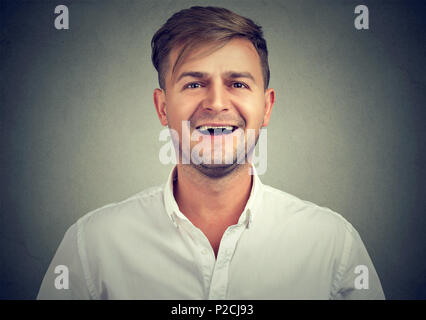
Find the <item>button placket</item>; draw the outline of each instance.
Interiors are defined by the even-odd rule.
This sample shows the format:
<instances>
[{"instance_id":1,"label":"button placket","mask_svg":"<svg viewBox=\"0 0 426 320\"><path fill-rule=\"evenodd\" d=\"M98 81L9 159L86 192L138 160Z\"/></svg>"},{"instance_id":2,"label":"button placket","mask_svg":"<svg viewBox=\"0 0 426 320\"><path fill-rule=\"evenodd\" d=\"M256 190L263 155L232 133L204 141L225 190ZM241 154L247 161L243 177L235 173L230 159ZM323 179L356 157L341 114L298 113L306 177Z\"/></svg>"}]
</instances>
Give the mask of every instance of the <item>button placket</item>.
<instances>
[{"instance_id":1,"label":"button placket","mask_svg":"<svg viewBox=\"0 0 426 320\"><path fill-rule=\"evenodd\" d=\"M202 231L197 228L188 220L183 222L183 228L188 235L192 239L191 243L196 246L192 248L196 257L195 257L198 262L199 271L204 282L204 286L207 293L207 295L210 289L210 285L215 263L214 255L209 242L207 238Z\"/></svg>"},{"instance_id":2,"label":"button placket","mask_svg":"<svg viewBox=\"0 0 426 320\"><path fill-rule=\"evenodd\" d=\"M199 259L201 263L201 270L204 281L205 290L209 290L215 263L210 244L206 237L201 231L201 230L196 229L197 236L196 238L199 250Z\"/></svg>"},{"instance_id":3,"label":"button placket","mask_svg":"<svg viewBox=\"0 0 426 320\"><path fill-rule=\"evenodd\" d=\"M209 299L226 299L226 293L228 284L228 280L229 266L238 240L241 235L243 228L239 225L238 227L234 226L228 228L224 234L221 241L219 251L214 269L213 270L210 287Z\"/></svg>"}]
</instances>

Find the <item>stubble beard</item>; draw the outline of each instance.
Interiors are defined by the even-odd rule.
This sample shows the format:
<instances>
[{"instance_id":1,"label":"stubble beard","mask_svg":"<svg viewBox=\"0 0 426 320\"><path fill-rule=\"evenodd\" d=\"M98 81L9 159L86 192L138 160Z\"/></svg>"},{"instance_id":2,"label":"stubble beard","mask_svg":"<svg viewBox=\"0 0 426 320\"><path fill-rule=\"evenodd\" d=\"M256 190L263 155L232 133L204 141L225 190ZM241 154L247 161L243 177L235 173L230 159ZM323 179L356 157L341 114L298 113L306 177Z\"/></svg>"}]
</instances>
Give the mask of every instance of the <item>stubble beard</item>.
<instances>
[{"instance_id":1,"label":"stubble beard","mask_svg":"<svg viewBox=\"0 0 426 320\"><path fill-rule=\"evenodd\" d=\"M249 164L249 155L251 155L255 148L257 144L260 135L260 131L258 131L253 145L249 146L249 151L248 149L246 153L247 145L247 140L245 135L244 138L244 147L242 151L238 154L238 148L234 149L233 154L234 152L232 163L222 163L218 164L214 163L203 163L197 164L193 162L191 156L189 155L184 155L181 141L179 142L180 154L182 156L189 157L189 163L187 164L205 176L212 179L219 179L230 175L237 172L245 165ZM192 147L190 153L192 152Z\"/></svg>"}]
</instances>

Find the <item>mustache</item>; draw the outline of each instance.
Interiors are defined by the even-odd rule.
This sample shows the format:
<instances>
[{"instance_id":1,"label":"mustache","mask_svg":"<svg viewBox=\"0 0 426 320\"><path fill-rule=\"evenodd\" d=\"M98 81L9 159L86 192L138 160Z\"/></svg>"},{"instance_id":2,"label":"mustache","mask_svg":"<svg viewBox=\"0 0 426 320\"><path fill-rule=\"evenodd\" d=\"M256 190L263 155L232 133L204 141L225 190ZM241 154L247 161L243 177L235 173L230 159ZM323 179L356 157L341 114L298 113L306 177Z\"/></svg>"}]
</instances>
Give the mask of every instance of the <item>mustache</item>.
<instances>
[{"instance_id":1,"label":"mustache","mask_svg":"<svg viewBox=\"0 0 426 320\"><path fill-rule=\"evenodd\" d=\"M227 116L223 115L217 115L214 117L211 116L213 115L209 115L205 114L207 115L200 115L198 116L192 115L189 120L188 119L191 128L195 129L196 125L196 124L209 122L214 123L230 123L234 124L240 128L245 128L246 124L246 121L241 117L229 116L228 114Z\"/></svg>"}]
</instances>

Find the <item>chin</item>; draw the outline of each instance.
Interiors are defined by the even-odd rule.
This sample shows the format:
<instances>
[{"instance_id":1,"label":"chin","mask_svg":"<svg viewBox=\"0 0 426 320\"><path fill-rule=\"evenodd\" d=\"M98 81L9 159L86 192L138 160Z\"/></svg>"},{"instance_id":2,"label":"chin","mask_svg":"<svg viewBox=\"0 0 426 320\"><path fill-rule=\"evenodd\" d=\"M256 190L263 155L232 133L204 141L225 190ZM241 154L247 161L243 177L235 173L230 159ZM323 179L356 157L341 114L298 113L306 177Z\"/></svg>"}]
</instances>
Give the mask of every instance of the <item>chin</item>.
<instances>
[{"instance_id":1,"label":"chin","mask_svg":"<svg viewBox=\"0 0 426 320\"><path fill-rule=\"evenodd\" d=\"M204 164L202 163L198 165L193 165L199 172L208 177L213 178L221 178L226 176L232 173L235 169L239 167L241 165L236 162L229 164Z\"/></svg>"}]
</instances>

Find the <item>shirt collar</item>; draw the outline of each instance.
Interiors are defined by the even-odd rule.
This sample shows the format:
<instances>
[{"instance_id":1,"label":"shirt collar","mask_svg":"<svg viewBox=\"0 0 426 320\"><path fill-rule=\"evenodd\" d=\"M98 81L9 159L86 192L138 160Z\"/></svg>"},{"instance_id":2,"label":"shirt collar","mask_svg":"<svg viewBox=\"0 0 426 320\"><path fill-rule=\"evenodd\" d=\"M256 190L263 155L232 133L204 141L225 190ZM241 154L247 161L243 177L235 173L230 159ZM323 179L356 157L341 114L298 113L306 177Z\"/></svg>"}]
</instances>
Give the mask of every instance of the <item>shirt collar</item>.
<instances>
[{"instance_id":1,"label":"shirt collar","mask_svg":"<svg viewBox=\"0 0 426 320\"><path fill-rule=\"evenodd\" d=\"M247 228L251 226L253 222L253 219L260 205L263 195L263 185L260 179L257 174L255 167L252 164L251 166L253 173L253 182L252 187L249 198L243 211L239 219L238 224L246 224ZM173 192L173 183L177 178L177 166L174 166L170 173L167 181L163 188L164 196L165 208L168 215L176 227L177 227L180 220L188 220L186 216L180 211L177 203L174 197Z\"/></svg>"}]
</instances>

